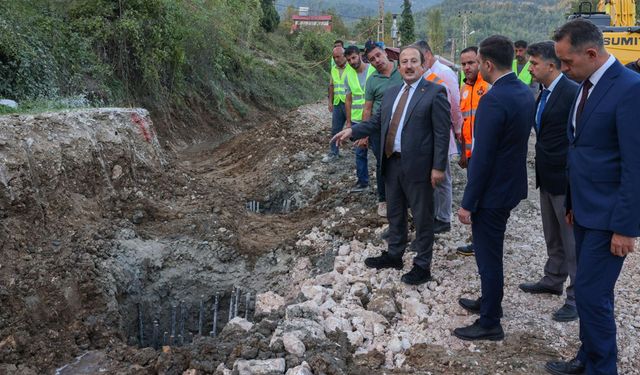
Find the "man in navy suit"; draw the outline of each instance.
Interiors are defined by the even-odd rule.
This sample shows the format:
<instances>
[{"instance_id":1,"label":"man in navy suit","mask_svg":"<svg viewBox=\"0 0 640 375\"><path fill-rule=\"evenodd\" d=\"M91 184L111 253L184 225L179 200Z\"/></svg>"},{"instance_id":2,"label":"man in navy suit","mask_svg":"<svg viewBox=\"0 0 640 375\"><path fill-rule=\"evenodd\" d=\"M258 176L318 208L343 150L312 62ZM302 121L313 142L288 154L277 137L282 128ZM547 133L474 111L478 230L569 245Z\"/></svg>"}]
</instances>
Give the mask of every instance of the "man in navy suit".
<instances>
[{"instance_id":1,"label":"man in navy suit","mask_svg":"<svg viewBox=\"0 0 640 375\"><path fill-rule=\"evenodd\" d=\"M423 284L431 279L432 250L434 238L434 208L433 199L434 187L443 181L448 158L449 135L451 126L450 107L444 86L422 79L424 56L416 46L407 46L400 51L399 69L404 81L402 85L390 87L385 93L381 105L371 118L338 133L332 140L338 144L350 138L359 139L378 133L381 138L381 172L384 178L387 202L387 215L389 223L388 249L379 256L367 258L365 262L366 266L377 269L392 268L403 269L403 256L408 240L408 205L412 209L417 238L410 244L417 253L413 260L413 269L402 276L401 281L411 285Z\"/></svg>"},{"instance_id":2,"label":"man in navy suit","mask_svg":"<svg viewBox=\"0 0 640 375\"><path fill-rule=\"evenodd\" d=\"M580 321L580 334L581 346L575 358L567 362L561 361L548 362L545 367L551 374L617 374L616 328L614 314L614 288L626 255L634 251L635 239L640 232L640 76L626 68L605 50L601 31L592 23L582 18L568 22L558 29L553 36L556 54L561 60L563 72L572 79L582 83L569 117L568 135L570 144L567 163L569 183L567 202L567 221L573 224L576 243L577 269L575 287L576 304Z\"/></svg>"},{"instance_id":3,"label":"man in navy suit","mask_svg":"<svg viewBox=\"0 0 640 375\"><path fill-rule=\"evenodd\" d=\"M481 280L481 298L475 300L463 298L459 300L461 306L471 312L481 315L472 325L455 329L453 333L456 337L466 340L500 340L504 338L504 332L500 323L504 281L503 270L503 246L505 229L511 211L521 200L526 198L528 189L526 164L528 140L534 121L535 102L529 88L517 78L511 67L514 54L514 45L507 37L496 35L482 41L479 48L480 71L485 80L494 86L480 100L476 114L475 139L472 158L468 168L468 180L458 214L460 221L464 224L471 224L477 264Z\"/></svg>"},{"instance_id":4,"label":"man in navy suit","mask_svg":"<svg viewBox=\"0 0 640 375\"><path fill-rule=\"evenodd\" d=\"M567 182L566 171L566 161L569 145L566 129L567 119L578 90L578 85L567 78L560 71L561 64L555 53L553 40L531 44L528 48L530 74L543 86L537 101L535 122L536 142L535 170L536 174L536 185L540 190L540 205L542 222L548 257L544 269L544 276L539 281L520 284L519 288L528 293L562 295L564 281L571 277L566 290L566 299L564 305L553 314L553 319L560 322L566 322L578 319L575 301L574 287L576 270L575 243L572 226L565 222L565 207Z\"/></svg>"}]
</instances>

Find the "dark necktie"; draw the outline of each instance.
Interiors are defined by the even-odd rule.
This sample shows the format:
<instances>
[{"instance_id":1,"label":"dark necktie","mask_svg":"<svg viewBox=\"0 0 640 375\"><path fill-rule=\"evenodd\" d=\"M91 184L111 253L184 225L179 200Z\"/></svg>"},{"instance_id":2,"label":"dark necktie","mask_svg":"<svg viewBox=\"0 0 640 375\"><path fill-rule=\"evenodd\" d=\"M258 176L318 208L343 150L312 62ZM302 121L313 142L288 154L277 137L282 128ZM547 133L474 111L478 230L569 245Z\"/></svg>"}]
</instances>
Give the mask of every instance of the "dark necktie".
<instances>
[{"instance_id":1,"label":"dark necktie","mask_svg":"<svg viewBox=\"0 0 640 375\"><path fill-rule=\"evenodd\" d=\"M406 106L407 101L411 87L410 85L406 85L401 97L400 98L392 117L389 128L385 143L385 155L389 158L393 152L394 144L396 135L402 115Z\"/></svg>"},{"instance_id":2,"label":"dark necktie","mask_svg":"<svg viewBox=\"0 0 640 375\"><path fill-rule=\"evenodd\" d=\"M592 87L593 86L589 79L588 79L584 81L580 100L577 110L576 115L576 128L578 123L578 122L583 111L588 97L589 91Z\"/></svg>"},{"instance_id":3,"label":"dark necktie","mask_svg":"<svg viewBox=\"0 0 640 375\"><path fill-rule=\"evenodd\" d=\"M537 113L536 116L536 122L537 130L539 133L541 126L541 117L545 107L550 91L546 89L544 89L541 93L541 95Z\"/></svg>"}]
</instances>

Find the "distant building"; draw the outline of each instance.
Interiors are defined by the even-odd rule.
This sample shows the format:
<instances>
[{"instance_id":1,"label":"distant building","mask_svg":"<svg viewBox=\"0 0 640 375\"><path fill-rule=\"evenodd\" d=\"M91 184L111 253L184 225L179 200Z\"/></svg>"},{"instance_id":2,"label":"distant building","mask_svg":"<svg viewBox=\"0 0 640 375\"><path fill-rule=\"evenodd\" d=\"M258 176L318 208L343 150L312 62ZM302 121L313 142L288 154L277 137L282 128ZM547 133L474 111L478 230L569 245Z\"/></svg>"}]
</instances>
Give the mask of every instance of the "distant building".
<instances>
[{"instance_id":1,"label":"distant building","mask_svg":"<svg viewBox=\"0 0 640 375\"><path fill-rule=\"evenodd\" d=\"M328 15L292 15L292 21L291 32L297 31L301 29L308 28L315 28L322 27L325 31L330 32L332 31L332 16Z\"/></svg>"}]
</instances>

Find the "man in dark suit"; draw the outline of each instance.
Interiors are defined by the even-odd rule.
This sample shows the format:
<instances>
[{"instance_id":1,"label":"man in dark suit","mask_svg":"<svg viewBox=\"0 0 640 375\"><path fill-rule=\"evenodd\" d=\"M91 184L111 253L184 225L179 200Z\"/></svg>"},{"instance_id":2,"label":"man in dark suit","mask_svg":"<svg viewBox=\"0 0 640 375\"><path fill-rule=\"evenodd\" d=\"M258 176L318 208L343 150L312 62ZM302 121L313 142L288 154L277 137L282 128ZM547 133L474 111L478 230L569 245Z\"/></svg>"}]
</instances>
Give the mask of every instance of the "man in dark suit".
<instances>
[{"instance_id":1,"label":"man in dark suit","mask_svg":"<svg viewBox=\"0 0 640 375\"><path fill-rule=\"evenodd\" d=\"M582 344L576 357L569 361L547 362L546 369L553 374L617 374L616 325L614 315L614 288L626 255L634 251L635 239L640 233L640 132L638 127L640 116L640 76L625 67L605 51L602 32L592 23L583 19L576 19L566 23L554 33L555 51L562 64L562 71L570 78L582 83L569 116L568 137L570 142L567 164L569 184L567 203L567 220L573 224L576 244L577 268L575 286L576 303L580 321L580 339Z\"/></svg>"},{"instance_id":2,"label":"man in dark suit","mask_svg":"<svg viewBox=\"0 0 640 375\"><path fill-rule=\"evenodd\" d=\"M532 44L528 48L530 74L543 86L537 100L535 116L536 148L535 166L536 176L536 185L540 190L540 204L543 229L547 250L548 258L544 268L544 276L540 281L520 284L519 288L528 293L562 295L564 281L570 276L570 282L566 289L567 296L564 305L553 314L553 319L562 322L572 321L578 319L575 303L574 285L576 268L575 243L572 227L565 220L565 206L567 181L566 174L566 160L569 144L566 132L566 122L579 86L567 78L560 72L560 62L555 53L553 40Z\"/></svg>"},{"instance_id":3,"label":"man in dark suit","mask_svg":"<svg viewBox=\"0 0 640 375\"><path fill-rule=\"evenodd\" d=\"M411 206L417 235L411 246L416 252L412 270L402 276L402 282L413 285L421 284L431 279L434 213L433 195L435 186L443 180L448 156L449 132L451 126L450 109L444 86L422 80L424 57L414 45L402 48L399 60L399 70L403 78L403 84L389 88L385 93L380 108L371 118L337 134L332 140L339 144L349 138L360 139L379 132L381 139L381 170L385 183L387 203L387 215L389 222L388 251L376 257L367 258L364 263L369 267L378 269L389 268L403 269L402 259L408 240L407 206Z\"/></svg>"},{"instance_id":4,"label":"man in dark suit","mask_svg":"<svg viewBox=\"0 0 640 375\"><path fill-rule=\"evenodd\" d=\"M461 306L471 312L481 315L472 325L455 329L453 333L456 337L466 340L500 340L504 338L504 332L500 323L504 281L503 270L503 246L505 229L510 213L527 194L527 173L526 168L527 146L534 119L535 102L528 87L518 79L511 68L515 48L508 38L496 35L482 41L479 48L480 71L485 80L494 86L480 100L476 114L475 139L473 155L469 165L468 180L458 214L460 221L464 224L471 224L476 260L481 280L481 298L476 300L461 298L459 302Z\"/></svg>"}]
</instances>

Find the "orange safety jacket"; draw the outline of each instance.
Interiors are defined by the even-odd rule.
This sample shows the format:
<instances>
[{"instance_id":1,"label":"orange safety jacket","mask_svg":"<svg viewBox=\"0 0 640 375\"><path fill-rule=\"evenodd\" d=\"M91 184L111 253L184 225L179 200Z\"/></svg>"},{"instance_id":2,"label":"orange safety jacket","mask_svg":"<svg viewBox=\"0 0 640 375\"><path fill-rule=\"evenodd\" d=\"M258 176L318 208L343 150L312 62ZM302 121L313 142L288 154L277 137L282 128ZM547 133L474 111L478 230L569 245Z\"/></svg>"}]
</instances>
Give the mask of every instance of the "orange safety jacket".
<instances>
[{"instance_id":1,"label":"orange safety jacket","mask_svg":"<svg viewBox=\"0 0 640 375\"><path fill-rule=\"evenodd\" d=\"M437 74L433 73L432 73L427 76L424 78L428 81L433 82L437 84L444 85L444 80L440 78Z\"/></svg>"},{"instance_id":2,"label":"orange safety jacket","mask_svg":"<svg viewBox=\"0 0 640 375\"><path fill-rule=\"evenodd\" d=\"M475 114L481 97L490 89L490 85L479 74L473 85L469 84L465 79L461 88L460 105L460 109L462 113L463 122L462 129L462 134L465 144L466 156L470 159L472 152L472 148L474 136L474 132Z\"/></svg>"}]
</instances>

